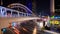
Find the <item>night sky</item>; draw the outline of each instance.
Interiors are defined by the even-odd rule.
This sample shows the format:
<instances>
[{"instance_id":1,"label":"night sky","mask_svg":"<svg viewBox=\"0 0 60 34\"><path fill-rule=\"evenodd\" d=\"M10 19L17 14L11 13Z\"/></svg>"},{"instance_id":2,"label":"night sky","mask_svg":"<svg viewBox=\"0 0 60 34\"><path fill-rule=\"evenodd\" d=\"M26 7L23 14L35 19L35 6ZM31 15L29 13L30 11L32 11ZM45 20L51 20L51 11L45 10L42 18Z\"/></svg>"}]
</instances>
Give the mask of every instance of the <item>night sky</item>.
<instances>
[{"instance_id":1,"label":"night sky","mask_svg":"<svg viewBox=\"0 0 60 34\"><path fill-rule=\"evenodd\" d=\"M38 14L40 12L44 12L42 14L50 15L50 0L36 0L37 2L37 10Z\"/></svg>"},{"instance_id":2,"label":"night sky","mask_svg":"<svg viewBox=\"0 0 60 34\"><path fill-rule=\"evenodd\" d=\"M37 14L42 13L43 14L50 15L50 0L36 0L36 11L35 11ZM8 1L4 0L2 1L4 2L3 6L6 6L12 3L17 3L15 2L22 3L24 5L26 5L26 0L13 0L15 1L11 0L6 0ZM32 0L30 0L30 1L31 1Z\"/></svg>"},{"instance_id":3,"label":"night sky","mask_svg":"<svg viewBox=\"0 0 60 34\"><path fill-rule=\"evenodd\" d=\"M25 5L25 2L27 1L19 0L3 0L3 4L4 2L3 6L6 6L13 3L20 3L24 5Z\"/></svg>"},{"instance_id":4,"label":"night sky","mask_svg":"<svg viewBox=\"0 0 60 34\"><path fill-rule=\"evenodd\" d=\"M38 7L43 10L46 9L48 9L50 6L50 1L48 0L36 0L37 2Z\"/></svg>"}]
</instances>

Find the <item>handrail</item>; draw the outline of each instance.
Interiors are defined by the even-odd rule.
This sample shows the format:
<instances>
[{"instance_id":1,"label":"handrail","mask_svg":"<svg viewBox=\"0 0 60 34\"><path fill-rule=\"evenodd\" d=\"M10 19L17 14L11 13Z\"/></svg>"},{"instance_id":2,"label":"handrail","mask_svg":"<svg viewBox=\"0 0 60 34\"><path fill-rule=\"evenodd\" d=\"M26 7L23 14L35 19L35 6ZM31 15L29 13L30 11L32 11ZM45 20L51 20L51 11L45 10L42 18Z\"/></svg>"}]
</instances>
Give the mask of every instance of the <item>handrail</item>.
<instances>
[{"instance_id":1,"label":"handrail","mask_svg":"<svg viewBox=\"0 0 60 34\"><path fill-rule=\"evenodd\" d=\"M7 12L7 11L11 11L11 15L9 16L13 17L13 13L14 12L18 13L16 14L14 14L16 17L20 17L21 15L24 16L32 16L32 14L22 12L15 10L7 8L0 6L1 10L0 8L0 18L1 16L4 17L8 17ZM5 14L5 15L4 16L4 14Z\"/></svg>"}]
</instances>

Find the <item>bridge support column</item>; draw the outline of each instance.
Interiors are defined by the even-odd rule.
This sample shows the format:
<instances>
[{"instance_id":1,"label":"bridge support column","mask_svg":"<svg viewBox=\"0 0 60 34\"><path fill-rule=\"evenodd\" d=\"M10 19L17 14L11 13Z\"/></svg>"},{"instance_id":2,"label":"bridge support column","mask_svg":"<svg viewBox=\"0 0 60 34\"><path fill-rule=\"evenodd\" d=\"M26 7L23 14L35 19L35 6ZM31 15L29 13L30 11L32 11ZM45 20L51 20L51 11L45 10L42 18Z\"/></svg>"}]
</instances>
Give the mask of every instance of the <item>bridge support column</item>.
<instances>
[{"instance_id":1,"label":"bridge support column","mask_svg":"<svg viewBox=\"0 0 60 34\"><path fill-rule=\"evenodd\" d=\"M55 12L54 8L55 10L54 5L54 0L50 0L50 10L52 14L50 15L53 16Z\"/></svg>"}]
</instances>

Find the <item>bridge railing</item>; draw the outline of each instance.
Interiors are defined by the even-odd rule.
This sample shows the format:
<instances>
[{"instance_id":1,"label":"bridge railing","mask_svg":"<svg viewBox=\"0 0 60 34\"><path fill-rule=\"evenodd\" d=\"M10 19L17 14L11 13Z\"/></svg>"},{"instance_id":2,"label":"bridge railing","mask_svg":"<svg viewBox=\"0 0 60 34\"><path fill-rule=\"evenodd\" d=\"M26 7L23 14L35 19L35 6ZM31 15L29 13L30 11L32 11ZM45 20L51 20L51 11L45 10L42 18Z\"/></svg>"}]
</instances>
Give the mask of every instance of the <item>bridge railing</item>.
<instances>
[{"instance_id":1,"label":"bridge railing","mask_svg":"<svg viewBox=\"0 0 60 34\"><path fill-rule=\"evenodd\" d=\"M21 12L16 10L11 9L0 6L0 17L19 17L23 16L21 17L28 16L32 16L32 14L28 13Z\"/></svg>"}]
</instances>

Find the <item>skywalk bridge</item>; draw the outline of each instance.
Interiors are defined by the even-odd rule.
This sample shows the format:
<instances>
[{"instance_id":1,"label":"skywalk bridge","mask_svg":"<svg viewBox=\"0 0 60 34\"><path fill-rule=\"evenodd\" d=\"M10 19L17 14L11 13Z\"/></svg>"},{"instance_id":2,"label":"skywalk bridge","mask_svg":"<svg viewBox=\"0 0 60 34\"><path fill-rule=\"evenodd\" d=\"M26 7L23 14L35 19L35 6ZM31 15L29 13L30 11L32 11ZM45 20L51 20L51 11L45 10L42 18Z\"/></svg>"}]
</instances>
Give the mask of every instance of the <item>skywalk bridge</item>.
<instances>
[{"instance_id":1,"label":"skywalk bridge","mask_svg":"<svg viewBox=\"0 0 60 34\"><path fill-rule=\"evenodd\" d=\"M26 16L24 17L32 16L32 13L26 13L19 11L7 8L0 6L0 17L22 17Z\"/></svg>"}]
</instances>

